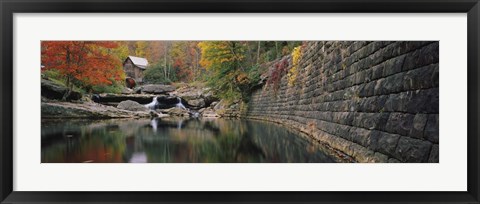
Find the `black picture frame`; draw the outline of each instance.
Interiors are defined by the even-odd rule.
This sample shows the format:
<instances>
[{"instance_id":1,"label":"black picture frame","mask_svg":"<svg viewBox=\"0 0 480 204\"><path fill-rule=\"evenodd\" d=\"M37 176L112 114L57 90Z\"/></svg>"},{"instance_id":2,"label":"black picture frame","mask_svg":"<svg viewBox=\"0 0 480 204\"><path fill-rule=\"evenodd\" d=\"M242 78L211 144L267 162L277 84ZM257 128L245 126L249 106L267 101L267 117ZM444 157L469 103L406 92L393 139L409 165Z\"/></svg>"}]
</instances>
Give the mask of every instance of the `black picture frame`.
<instances>
[{"instance_id":1,"label":"black picture frame","mask_svg":"<svg viewBox=\"0 0 480 204\"><path fill-rule=\"evenodd\" d=\"M479 47L479 21L480 5L478 0L413 0L409 1L389 0L380 1L374 0L340 0L336 1L326 0L233 0L229 1L215 0L89 0L85 1L77 0L70 1L62 0L0 0L1 18L1 53L0 57L1 67L1 89L0 93L1 103L0 110L1 114L0 129L1 133L0 170L0 203L61 203L65 202L94 203L249 203L370 203L378 202L417 203L479 203L479 135L478 128L479 102L479 60L480 56ZM229 12L246 13L257 12L278 13L282 12L295 13L317 12L340 13L346 12L363 13L414 13L418 12L435 13L468 13L468 174L468 190L464 192L25 192L13 191L13 150L12 143L14 134L13 129L13 71L13 14L18 13L118 13L154 12L179 13L195 12Z\"/></svg>"}]
</instances>

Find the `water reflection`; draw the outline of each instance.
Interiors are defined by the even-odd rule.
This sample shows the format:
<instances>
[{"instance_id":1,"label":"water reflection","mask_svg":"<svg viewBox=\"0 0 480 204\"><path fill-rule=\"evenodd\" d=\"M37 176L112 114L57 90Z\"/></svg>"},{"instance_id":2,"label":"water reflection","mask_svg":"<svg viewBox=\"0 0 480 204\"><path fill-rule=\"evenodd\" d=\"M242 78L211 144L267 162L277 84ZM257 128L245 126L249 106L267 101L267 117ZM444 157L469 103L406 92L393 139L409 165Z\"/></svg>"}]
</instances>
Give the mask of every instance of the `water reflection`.
<instances>
[{"instance_id":1,"label":"water reflection","mask_svg":"<svg viewBox=\"0 0 480 204\"><path fill-rule=\"evenodd\" d=\"M116 162L123 163L163 163L168 162L175 163L196 162L201 163L205 162L222 163L245 162L338 162L337 158L332 156L331 152L320 145L301 137L278 125L266 122L235 119L195 119L163 118L159 119L88 121L69 120L65 121L42 121L42 163L49 163L87 162L104 163Z\"/></svg>"}]
</instances>

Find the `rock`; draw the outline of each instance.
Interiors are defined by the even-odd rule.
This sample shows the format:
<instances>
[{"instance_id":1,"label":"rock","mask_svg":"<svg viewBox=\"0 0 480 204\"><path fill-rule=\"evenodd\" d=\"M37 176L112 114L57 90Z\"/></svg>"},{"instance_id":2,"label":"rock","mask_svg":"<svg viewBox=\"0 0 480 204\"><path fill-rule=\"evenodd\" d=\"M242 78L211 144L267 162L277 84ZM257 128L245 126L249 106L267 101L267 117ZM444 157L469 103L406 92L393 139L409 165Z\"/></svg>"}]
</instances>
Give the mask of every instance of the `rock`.
<instances>
[{"instance_id":1,"label":"rock","mask_svg":"<svg viewBox=\"0 0 480 204\"><path fill-rule=\"evenodd\" d=\"M133 90L133 92L137 94L141 94L142 90L142 87L135 87Z\"/></svg>"},{"instance_id":2,"label":"rock","mask_svg":"<svg viewBox=\"0 0 480 204\"><path fill-rule=\"evenodd\" d=\"M82 118L95 119L118 118L131 118L150 117L149 113L145 111L137 112L130 111L119 109L113 107L91 102L76 103L68 102L41 102L41 118Z\"/></svg>"},{"instance_id":3,"label":"rock","mask_svg":"<svg viewBox=\"0 0 480 204\"><path fill-rule=\"evenodd\" d=\"M150 117L153 118L161 118L170 117L170 115L161 113L162 112L158 112L151 110L149 112Z\"/></svg>"},{"instance_id":4,"label":"rock","mask_svg":"<svg viewBox=\"0 0 480 204\"><path fill-rule=\"evenodd\" d=\"M216 110L225 109L225 101L222 100L220 101L214 105L213 109Z\"/></svg>"},{"instance_id":5,"label":"rock","mask_svg":"<svg viewBox=\"0 0 480 204\"><path fill-rule=\"evenodd\" d=\"M200 98L200 99L191 100L187 100L187 104L190 106L196 107L198 108L205 107L205 103L204 99Z\"/></svg>"},{"instance_id":6,"label":"rock","mask_svg":"<svg viewBox=\"0 0 480 204\"><path fill-rule=\"evenodd\" d=\"M171 86L171 85L153 84L147 84L149 85L145 85L141 87L140 88L140 89L142 93L159 94L164 94L166 93L175 91L175 87Z\"/></svg>"},{"instance_id":7,"label":"rock","mask_svg":"<svg viewBox=\"0 0 480 204\"><path fill-rule=\"evenodd\" d=\"M149 113L150 116L153 117L158 117L159 114L157 112L150 110Z\"/></svg>"},{"instance_id":8,"label":"rock","mask_svg":"<svg viewBox=\"0 0 480 204\"><path fill-rule=\"evenodd\" d=\"M123 88L121 93L124 94L133 94L134 92L132 89L125 87Z\"/></svg>"},{"instance_id":9,"label":"rock","mask_svg":"<svg viewBox=\"0 0 480 204\"><path fill-rule=\"evenodd\" d=\"M188 92L183 92L177 93L178 96L187 101L192 100L194 100L202 98L202 92L199 90L192 90Z\"/></svg>"},{"instance_id":10,"label":"rock","mask_svg":"<svg viewBox=\"0 0 480 204\"><path fill-rule=\"evenodd\" d=\"M210 108L214 108L218 103L218 101L215 101L210 104Z\"/></svg>"},{"instance_id":11,"label":"rock","mask_svg":"<svg viewBox=\"0 0 480 204\"><path fill-rule=\"evenodd\" d=\"M210 91L210 89L204 89L204 90L201 96L204 99L206 106L210 106L213 102L220 100L214 95L213 91Z\"/></svg>"},{"instance_id":12,"label":"rock","mask_svg":"<svg viewBox=\"0 0 480 204\"><path fill-rule=\"evenodd\" d=\"M177 107L172 107L174 108L164 109L158 109L157 112L165 113L170 115L174 116L189 117L190 115L188 110Z\"/></svg>"},{"instance_id":13,"label":"rock","mask_svg":"<svg viewBox=\"0 0 480 204\"><path fill-rule=\"evenodd\" d=\"M78 100L82 98L82 94L79 92L72 90L71 89L70 93L68 88L64 86L48 80L42 79L41 82L41 96L50 99L62 100L65 94L66 96L66 100Z\"/></svg>"},{"instance_id":14,"label":"rock","mask_svg":"<svg viewBox=\"0 0 480 204\"><path fill-rule=\"evenodd\" d=\"M216 104L213 108L214 111L221 117L239 117L240 115L239 104L237 103L230 104L226 104L226 102L222 100Z\"/></svg>"},{"instance_id":15,"label":"rock","mask_svg":"<svg viewBox=\"0 0 480 204\"><path fill-rule=\"evenodd\" d=\"M221 116L217 114L213 109L209 108L204 110L203 110L201 114L203 118L204 117L210 118L214 117L217 118L215 117L219 117Z\"/></svg>"},{"instance_id":16,"label":"rock","mask_svg":"<svg viewBox=\"0 0 480 204\"><path fill-rule=\"evenodd\" d=\"M213 102L217 100L218 100L218 98L214 96L213 91L212 91L208 88L185 87L183 87L181 88L180 88L174 93L186 101L190 106L195 107L204 107L208 106Z\"/></svg>"},{"instance_id":17,"label":"rock","mask_svg":"<svg viewBox=\"0 0 480 204\"><path fill-rule=\"evenodd\" d=\"M147 109L144 105L142 105L137 102L129 100L125 101L123 101L118 104L117 108L125 110L134 111L148 111L148 107Z\"/></svg>"},{"instance_id":18,"label":"rock","mask_svg":"<svg viewBox=\"0 0 480 204\"><path fill-rule=\"evenodd\" d=\"M151 102L156 95L146 94L130 94L126 95L122 94L95 94L96 99L91 98L96 102L104 104L107 103L118 103L124 101L129 100L137 102L141 104L146 104Z\"/></svg>"}]
</instances>

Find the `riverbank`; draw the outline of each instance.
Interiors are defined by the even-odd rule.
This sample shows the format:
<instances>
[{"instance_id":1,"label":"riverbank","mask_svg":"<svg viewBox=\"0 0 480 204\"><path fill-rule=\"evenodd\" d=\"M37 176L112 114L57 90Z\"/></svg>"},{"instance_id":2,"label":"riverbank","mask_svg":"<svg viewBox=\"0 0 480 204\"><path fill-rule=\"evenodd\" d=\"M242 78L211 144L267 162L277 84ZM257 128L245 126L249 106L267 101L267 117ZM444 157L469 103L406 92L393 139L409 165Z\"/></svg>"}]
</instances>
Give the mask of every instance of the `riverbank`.
<instances>
[{"instance_id":1,"label":"riverbank","mask_svg":"<svg viewBox=\"0 0 480 204\"><path fill-rule=\"evenodd\" d=\"M41 112L42 118L50 118L54 119L69 118L101 119L116 118L161 118L173 116L178 117L206 117L210 118L223 117L240 117L238 102L228 103L215 96L213 92L209 88L193 86L186 84L175 86L159 84L148 84L132 89L125 88L121 93L84 94L70 90L62 85L46 79L42 79L42 89Z\"/></svg>"}]
</instances>

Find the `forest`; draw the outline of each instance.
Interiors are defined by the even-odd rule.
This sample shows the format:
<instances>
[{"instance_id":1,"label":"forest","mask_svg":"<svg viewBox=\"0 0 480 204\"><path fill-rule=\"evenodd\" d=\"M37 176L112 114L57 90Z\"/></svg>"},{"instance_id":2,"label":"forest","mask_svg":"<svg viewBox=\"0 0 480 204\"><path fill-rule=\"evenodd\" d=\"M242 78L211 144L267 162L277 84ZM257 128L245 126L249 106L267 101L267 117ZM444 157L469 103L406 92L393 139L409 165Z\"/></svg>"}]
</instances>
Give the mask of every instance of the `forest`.
<instances>
[{"instance_id":1,"label":"forest","mask_svg":"<svg viewBox=\"0 0 480 204\"><path fill-rule=\"evenodd\" d=\"M148 59L148 67L144 70L143 84L172 84L185 83L211 87L219 97L229 100L242 99L247 101L249 90L259 82L261 74L267 70L261 65L287 55L292 55L294 59L299 57L302 42L298 41L42 41L41 46L41 58L42 74L50 79L63 84L71 89L85 93L119 93L125 86L126 75L123 69L122 64L129 55Z\"/></svg>"}]
</instances>

